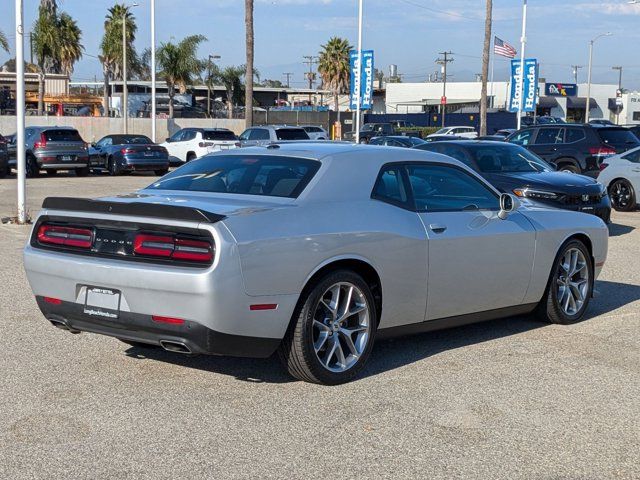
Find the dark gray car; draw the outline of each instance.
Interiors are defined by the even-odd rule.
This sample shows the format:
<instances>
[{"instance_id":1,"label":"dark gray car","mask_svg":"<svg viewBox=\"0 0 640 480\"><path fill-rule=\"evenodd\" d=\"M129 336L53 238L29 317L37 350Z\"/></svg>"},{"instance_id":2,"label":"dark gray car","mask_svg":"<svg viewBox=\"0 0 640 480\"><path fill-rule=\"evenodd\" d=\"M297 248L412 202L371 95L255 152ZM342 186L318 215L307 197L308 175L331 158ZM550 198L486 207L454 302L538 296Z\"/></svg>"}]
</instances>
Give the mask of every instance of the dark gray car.
<instances>
[{"instance_id":1,"label":"dark gray car","mask_svg":"<svg viewBox=\"0 0 640 480\"><path fill-rule=\"evenodd\" d=\"M88 147L75 128L62 126L44 127L30 126L25 129L26 167L26 175L30 178L37 177L42 169L50 175L54 175L60 170L74 170L77 176L86 176L89 172L89 160ZM12 159L12 167L16 167L16 160Z\"/></svg>"}]
</instances>

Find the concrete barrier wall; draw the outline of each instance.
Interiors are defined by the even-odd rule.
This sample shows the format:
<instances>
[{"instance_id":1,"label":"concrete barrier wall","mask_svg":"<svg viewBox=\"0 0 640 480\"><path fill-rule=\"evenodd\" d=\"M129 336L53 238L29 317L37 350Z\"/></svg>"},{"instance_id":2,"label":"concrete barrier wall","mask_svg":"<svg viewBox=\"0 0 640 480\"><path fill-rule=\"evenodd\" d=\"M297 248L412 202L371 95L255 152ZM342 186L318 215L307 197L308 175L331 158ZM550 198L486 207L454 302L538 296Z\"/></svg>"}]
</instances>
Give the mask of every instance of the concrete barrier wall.
<instances>
[{"instance_id":1,"label":"concrete barrier wall","mask_svg":"<svg viewBox=\"0 0 640 480\"><path fill-rule=\"evenodd\" d=\"M43 125L52 126L71 126L77 129L85 141L94 142L106 135L122 133L123 129L122 118L88 117L26 116L26 126L39 126ZM200 128L227 128L239 135L244 129L245 123L244 119L200 119L179 118L175 119L156 119L157 142L161 142L181 128L191 127ZM147 118L128 118L128 133L142 134L151 137L151 120ZM7 135L15 133L16 129L16 116L0 116L0 134Z\"/></svg>"}]
</instances>

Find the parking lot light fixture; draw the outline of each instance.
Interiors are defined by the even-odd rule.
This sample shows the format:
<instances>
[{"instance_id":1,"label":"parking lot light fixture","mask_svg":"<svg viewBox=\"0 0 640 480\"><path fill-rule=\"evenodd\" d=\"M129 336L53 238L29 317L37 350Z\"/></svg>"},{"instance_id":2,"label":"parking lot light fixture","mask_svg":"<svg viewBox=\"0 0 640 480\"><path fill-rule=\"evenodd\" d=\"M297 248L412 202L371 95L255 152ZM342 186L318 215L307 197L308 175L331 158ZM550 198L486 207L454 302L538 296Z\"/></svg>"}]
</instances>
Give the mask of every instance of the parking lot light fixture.
<instances>
[{"instance_id":1,"label":"parking lot light fixture","mask_svg":"<svg viewBox=\"0 0 640 480\"><path fill-rule=\"evenodd\" d=\"M589 45L589 58L588 71L587 92L585 110L585 123L589 123L590 109L590 94L592 75L592 67L593 47L594 43L600 38L613 35L611 32L606 32L608 33L601 34L590 40Z\"/></svg>"},{"instance_id":2,"label":"parking lot light fixture","mask_svg":"<svg viewBox=\"0 0 640 480\"><path fill-rule=\"evenodd\" d=\"M157 140L156 138L157 134L156 129L156 49L155 26L155 0L151 0L150 4L151 10L151 80L152 84L151 107L151 126L152 140L155 144Z\"/></svg>"},{"instance_id":3,"label":"parking lot light fixture","mask_svg":"<svg viewBox=\"0 0 640 480\"><path fill-rule=\"evenodd\" d=\"M27 222L26 203L26 163L25 140L25 87L24 64L24 27L23 20L24 14L23 0L15 0L15 7L16 49L16 98L15 98L17 122L16 133L17 190L18 223L22 224Z\"/></svg>"}]
</instances>

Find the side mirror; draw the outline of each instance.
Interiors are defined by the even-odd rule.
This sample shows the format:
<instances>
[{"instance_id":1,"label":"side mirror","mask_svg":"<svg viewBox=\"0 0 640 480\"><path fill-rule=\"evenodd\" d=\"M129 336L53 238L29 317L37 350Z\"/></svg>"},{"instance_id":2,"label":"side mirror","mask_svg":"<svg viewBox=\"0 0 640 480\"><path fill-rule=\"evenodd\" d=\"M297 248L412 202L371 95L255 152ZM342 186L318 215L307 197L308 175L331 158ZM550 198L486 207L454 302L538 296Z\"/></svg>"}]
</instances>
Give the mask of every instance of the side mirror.
<instances>
[{"instance_id":1,"label":"side mirror","mask_svg":"<svg viewBox=\"0 0 640 480\"><path fill-rule=\"evenodd\" d=\"M500 197L500 210L498 214L498 217L503 220L507 218L510 213L517 210L520 206L519 200L513 195L507 193L503 193Z\"/></svg>"},{"instance_id":2,"label":"side mirror","mask_svg":"<svg viewBox=\"0 0 640 480\"><path fill-rule=\"evenodd\" d=\"M169 143L171 142L171 139L170 138L166 138L165 141Z\"/></svg>"}]
</instances>

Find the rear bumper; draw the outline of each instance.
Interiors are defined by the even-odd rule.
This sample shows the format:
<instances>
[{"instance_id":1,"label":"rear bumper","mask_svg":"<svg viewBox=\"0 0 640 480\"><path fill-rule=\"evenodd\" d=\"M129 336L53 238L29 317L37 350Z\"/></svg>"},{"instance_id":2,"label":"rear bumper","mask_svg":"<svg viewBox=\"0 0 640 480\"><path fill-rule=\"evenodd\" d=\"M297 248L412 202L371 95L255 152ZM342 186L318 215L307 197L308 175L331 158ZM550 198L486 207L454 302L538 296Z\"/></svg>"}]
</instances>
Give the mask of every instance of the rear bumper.
<instances>
[{"instance_id":1,"label":"rear bumper","mask_svg":"<svg viewBox=\"0 0 640 480\"><path fill-rule=\"evenodd\" d=\"M125 157L122 164L121 169L127 171L138 171L157 170L161 170L169 168L169 158L161 159L153 158L155 159L141 158L131 158Z\"/></svg>"},{"instance_id":2,"label":"rear bumper","mask_svg":"<svg viewBox=\"0 0 640 480\"><path fill-rule=\"evenodd\" d=\"M105 319L84 314L84 305L72 302L63 302L58 305L45 302L44 297L38 295L36 298L39 308L47 319L55 324L62 324L68 329L74 332L88 332L111 336L125 340L161 346L162 342L172 342L184 344L191 353L258 358L267 358L277 349L280 339L234 335L219 332L193 321L185 320L184 324L177 325L156 323L151 316L129 312L120 312L117 319Z\"/></svg>"},{"instance_id":3,"label":"rear bumper","mask_svg":"<svg viewBox=\"0 0 640 480\"><path fill-rule=\"evenodd\" d=\"M86 152L80 153L69 153L74 159L70 161L61 161L59 157L63 155L54 153L49 154L44 152L35 154L36 158L41 169L58 169L62 170L67 169L83 168L89 166L89 157Z\"/></svg>"}]
</instances>

